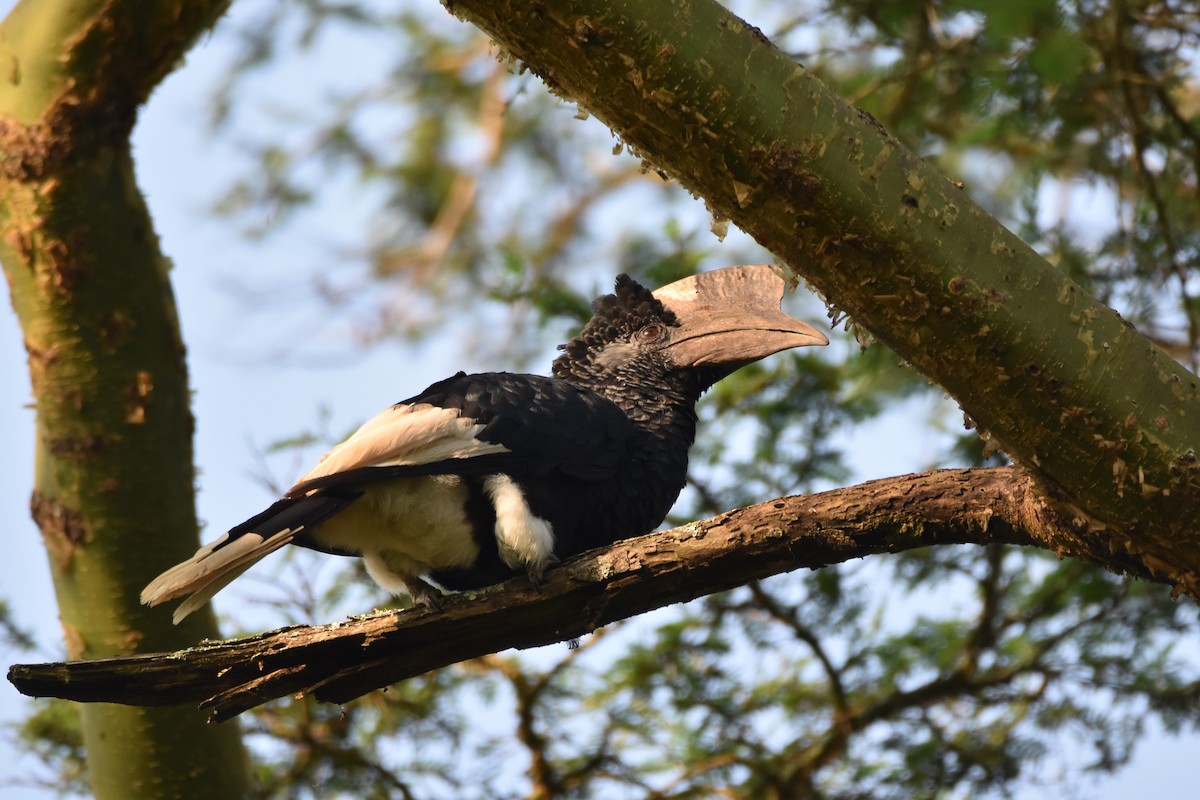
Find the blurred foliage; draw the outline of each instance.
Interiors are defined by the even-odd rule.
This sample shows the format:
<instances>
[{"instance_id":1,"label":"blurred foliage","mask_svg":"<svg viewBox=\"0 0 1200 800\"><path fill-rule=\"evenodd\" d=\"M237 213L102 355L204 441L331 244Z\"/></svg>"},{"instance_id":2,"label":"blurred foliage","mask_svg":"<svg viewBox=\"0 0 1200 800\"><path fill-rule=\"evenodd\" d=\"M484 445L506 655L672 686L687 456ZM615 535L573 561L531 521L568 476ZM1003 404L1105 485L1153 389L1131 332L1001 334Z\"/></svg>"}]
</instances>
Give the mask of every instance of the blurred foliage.
<instances>
[{"instance_id":1,"label":"blurred foliage","mask_svg":"<svg viewBox=\"0 0 1200 800\"><path fill-rule=\"evenodd\" d=\"M265 239L321 228L332 187L348 180L347 196L365 205L359 229L330 231L331 249L306 266L315 298L344 313L356 341L369 343L393 336L428 337L454 320L448 309L483 308L511 333L480 343L484 353L523 351L526 361L590 315L588 302L621 270L652 283L693 273L712 247L698 240L696 220L684 224L671 213L693 202L629 155L613 156L622 147L597 124L581 125L574 112L548 93L533 75L517 74L479 32L453 19L433 2L399 2L391 4L256 3L249 23L224 34L238 39L240 49L214 102L212 121L218 133L238 139L252 166L215 206L252 236ZM313 59L330 67L315 78L329 84L325 92L282 97L271 84L280 72L309 69ZM367 75L346 60L347 51L378 69ZM538 323L559 320L550 339L538 336ZM634 205L655 210L639 220L621 212ZM766 257L749 244L741 252Z\"/></svg>"},{"instance_id":2,"label":"blurred foliage","mask_svg":"<svg viewBox=\"0 0 1200 800\"><path fill-rule=\"evenodd\" d=\"M5 649L30 650L34 645L34 639L32 634L19 625L15 619L7 601L0 599L0 645Z\"/></svg>"},{"instance_id":3,"label":"blurred foliage","mask_svg":"<svg viewBox=\"0 0 1200 800\"><path fill-rule=\"evenodd\" d=\"M814 25L848 29L849 36L796 55L913 148L934 158L948 176L961 178L975 197L1075 280L1128 317L1182 361L1195 369L1200 337L1196 307L1200 253L1200 204L1197 197L1200 156L1199 10L1189 2L1104 2L1039 0L966 0L962 2L863 2L834 3L786 23L788 30L805 30Z\"/></svg>"},{"instance_id":4,"label":"blurred foliage","mask_svg":"<svg viewBox=\"0 0 1200 800\"><path fill-rule=\"evenodd\" d=\"M40 761L44 768L41 776L31 778L24 783L31 786L42 786L62 794L84 797L90 794L80 712L77 705L65 700L52 698L40 700L29 716L13 729L6 732L18 749Z\"/></svg>"},{"instance_id":5,"label":"blurred foliage","mask_svg":"<svg viewBox=\"0 0 1200 800\"><path fill-rule=\"evenodd\" d=\"M1082 564L1010 548L954 546L781 577L614 626L569 647L487 657L423 676L336 710L301 700L276 703L248 717L264 797L650 797L877 798L1006 796L1034 784L1064 794L1087 789L1084 775L1121 769L1150 725L1195 736L1200 709L1197 611L1158 586L1130 582ZM510 369L546 356L588 313L587 301L624 270L654 286L702 268L769 257L736 231L718 244L702 205L641 167L600 124L582 118L431 0L240 2L239 22L216 33L236 52L212 105L214 134L240 142L249 168L216 205L219 212L264 241L330 225L331 250L296 268L331 315L342 314L357 343L463 333L463 318L504 322L485 342L465 338L464 357ZM910 146L928 157L1041 252L1194 369L1199 351L1200 13L1191 2L1006 0L793 2L742 1L734 9ZM825 352L773 358L718 384L705 403L690 485L672 517L680 521L747 503L859 479L845 452L859 427L901 408L930 408L921 419L891 419L932 441L921 467L995 463L954 411L888 351L840 341ZM280 617L328 619L363 606L361 569L289 581ZM42 751L71 775L78 754L55 732ZM332 212L353 197L359 224ZM817 304L792 299L800 316L819 315ZM892 448L885 433L863 448ZM323 437L306 433L290 444L310 445Z\"/></svg>"}]
</instances>

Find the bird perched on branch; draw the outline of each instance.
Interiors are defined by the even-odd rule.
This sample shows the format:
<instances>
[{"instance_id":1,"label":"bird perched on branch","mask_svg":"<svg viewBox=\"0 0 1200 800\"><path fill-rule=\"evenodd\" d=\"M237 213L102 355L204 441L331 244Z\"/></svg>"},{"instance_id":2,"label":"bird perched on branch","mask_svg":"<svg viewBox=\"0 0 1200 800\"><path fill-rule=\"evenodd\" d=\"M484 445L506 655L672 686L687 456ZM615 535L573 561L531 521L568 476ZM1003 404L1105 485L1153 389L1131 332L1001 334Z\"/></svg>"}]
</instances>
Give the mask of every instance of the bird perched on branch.
<instances>
[{"instance_id":1,"label":"bird perched on branch","mask_svg":"<svg viewBox=\"0 0 1200 800\"><path fill-rule=\"evenodd\" d=\"M553 377L507 373L457 374L381 412L336 447L269 508L237 526L149 584L140 597L149 606L190 594L174 614L176 623L202 606L217 592L266 555L290 543L333 554L362 556L370 576L386 590L434 603L437 589L464 590L497 583L524 571L536 584L550 564L616 540L649 532L662 522L685 484L688 452L696 430L695 404L704 390L739 367L788 348L829 343L824 334L778 310L784 281L764 264L721 269L675 282L652 293L624 274L617 278L615 293L595 300L593 317L553 363Z\"/></svg>"}]
</instances>

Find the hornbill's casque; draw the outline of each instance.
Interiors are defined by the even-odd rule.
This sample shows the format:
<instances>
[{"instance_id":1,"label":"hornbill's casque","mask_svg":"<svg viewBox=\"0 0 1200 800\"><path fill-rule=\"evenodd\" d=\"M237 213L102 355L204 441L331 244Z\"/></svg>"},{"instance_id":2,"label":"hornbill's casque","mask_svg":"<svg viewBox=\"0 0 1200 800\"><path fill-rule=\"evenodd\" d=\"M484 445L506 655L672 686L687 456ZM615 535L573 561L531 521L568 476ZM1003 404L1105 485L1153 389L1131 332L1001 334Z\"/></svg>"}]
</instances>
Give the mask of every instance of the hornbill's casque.
<instances>
[{"instance_id":1,"label":"hornbill's casque","mask_svg":"<svg viewBox=\"0 0 1200 800\"><path fill-rule=\"evenodd\" d=\"M370 576L385 589L431 603L437 597L427 579L448 590L463 590L498 583L522 571L538 582L549 564L616 540L649 532L662 522L685 483L688 453L696 427L695 404L704 390L741 366L788 348L829 343L822 332L779 311L784 281L764 264L726 268L675 282L652 293L624 274L616 279L616 292L597 299L593 318L553 363L553 377L507 373L457 374L378 414L335 448L268 509L237 526L149 584L140 597L149 606L190 594L173 615L177 623L260 559L288 543L330 553L362 556Z\"/></svg>"}]
</instances>

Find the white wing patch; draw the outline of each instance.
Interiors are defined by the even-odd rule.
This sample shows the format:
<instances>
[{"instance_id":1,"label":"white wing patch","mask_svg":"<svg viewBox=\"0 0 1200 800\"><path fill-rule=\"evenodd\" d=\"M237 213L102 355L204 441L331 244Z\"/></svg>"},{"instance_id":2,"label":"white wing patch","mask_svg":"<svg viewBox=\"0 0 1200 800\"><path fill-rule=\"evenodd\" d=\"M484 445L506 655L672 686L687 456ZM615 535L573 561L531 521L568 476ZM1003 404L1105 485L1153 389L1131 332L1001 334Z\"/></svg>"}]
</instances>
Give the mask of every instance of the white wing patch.
<instances>
[{"instance_id":1,"label":"white wing patch","mask_svg":"<svg viewBox=\"0 0 1200 800\"><path fill-rule=\"evenodd\" d=\"M501 557L510 567L517 568L524 567L535 580L539 580L546 568L555 558L553 551L554 539L552 526L545 520L533 515L519 487L508 475L499 474L490 476L484 481L484 489L492 501L496 516L495 532Z\"/></svg>"},{"instance_id":2,"label":"white wing patch","mask_svg":"<svg viewBox=\"0 0 1200 800\"><path fill-rule=\"evenodd\" d=\"M333 449L297 483L359 468L427 464L453 458L467 458L480 455L510 452L503 445L481 441L475 437L485 426L460 415L460 411L422 403L390 407L366 422L351 436Z\"/></svg>"}]
</instances>

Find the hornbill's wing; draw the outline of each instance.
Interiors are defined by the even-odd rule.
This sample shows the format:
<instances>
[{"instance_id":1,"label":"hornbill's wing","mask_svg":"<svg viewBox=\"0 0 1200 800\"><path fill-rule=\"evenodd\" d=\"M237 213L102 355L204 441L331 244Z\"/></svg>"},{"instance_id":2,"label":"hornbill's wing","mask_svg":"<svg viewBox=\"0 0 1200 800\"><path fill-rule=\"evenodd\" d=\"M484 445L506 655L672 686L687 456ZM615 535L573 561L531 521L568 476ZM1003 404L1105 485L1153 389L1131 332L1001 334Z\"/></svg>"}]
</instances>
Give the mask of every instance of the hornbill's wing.
<instances>
[{"instance_id":1,"label":"hornbill's wing","mask_svg":"<svg viewBox=\"0 0 1200 800\"><path fill-rule=\"evenodd\" d=\"M616 405L604 397L553 378L503 373L467 374L459 373L378 414L325 456L320 463L285 494L291 499L336 486L350 487L377 480L433 474L483 475L497 473L536 475L557 471L586 480L600 480L613 474L624 461L635 426Z\"/></svg>"}]
</instances>

